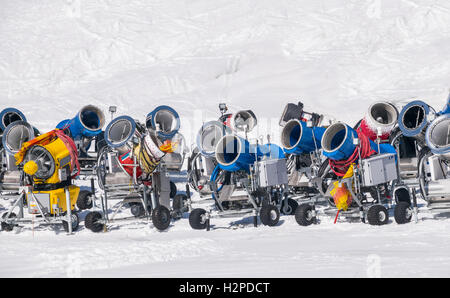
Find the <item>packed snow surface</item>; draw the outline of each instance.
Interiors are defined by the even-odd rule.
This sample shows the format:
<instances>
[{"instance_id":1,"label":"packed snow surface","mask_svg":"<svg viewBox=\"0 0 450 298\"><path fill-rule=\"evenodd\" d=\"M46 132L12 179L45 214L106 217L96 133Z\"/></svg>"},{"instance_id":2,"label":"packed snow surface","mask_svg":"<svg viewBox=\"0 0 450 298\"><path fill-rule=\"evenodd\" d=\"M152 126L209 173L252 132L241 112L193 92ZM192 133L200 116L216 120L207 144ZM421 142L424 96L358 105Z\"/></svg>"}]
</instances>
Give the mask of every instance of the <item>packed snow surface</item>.
<instances>
[{"instance_id":1,"label":"packed snow surface","mask_svg":"<svg viewBox=\"0 0 450 298\"><path fill-rule=\"evenodd\" d=\"M302 0L210 0L112 1L0 0L0 109L12 106L23 111L31 124L43 131L51 129L61 120L73 117L83 105L92 104L102 107L109 120L108 107L116 104L119 113L142 119L159 104L170 105L180 113L183 133L191 145L202 122L217 119L219 102L226 102L231 111L252 108L259 119L258 135L271 134L275 143L280 139L278 121L285 103L301 100L307 111L321 112L351 125L363 117L371 102L388 99L399 107L413 99L422 99L439 110L444 104L450 87L450 2L445 0L367 0ZM417 224L398 225L391 219L388 225L379 227L347 222L333 223L333 219L322 216L319 225L300 227L293 217L282 216L279 226L253 228L251 219L214 219L212 232L195 231L190 228L186 214L165 232L158 232L150 222L143 221L111 226L107 233L94 234L82 226L76 234L68 236L60 229L29 227L9 233L0 232L0 277L58 276L245 277L339 277L391 276L395 277L450 276L450 218L435 219L423 211ZM10 205L11 200L1 200L0 212Z\"/></svg>"}]
</instances>

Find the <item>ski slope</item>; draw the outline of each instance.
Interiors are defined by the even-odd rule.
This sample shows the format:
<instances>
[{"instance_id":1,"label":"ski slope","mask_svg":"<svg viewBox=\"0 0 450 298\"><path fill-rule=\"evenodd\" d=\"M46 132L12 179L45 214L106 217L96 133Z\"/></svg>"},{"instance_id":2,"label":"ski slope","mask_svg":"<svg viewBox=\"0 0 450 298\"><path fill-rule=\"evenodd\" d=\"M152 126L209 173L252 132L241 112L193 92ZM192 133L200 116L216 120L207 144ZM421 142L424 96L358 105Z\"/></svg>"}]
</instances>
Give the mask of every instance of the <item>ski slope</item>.
<instances>
[{"instance_id":1,"label":"ski slope","mask_svg":"<svg viewBox=\"0 0 450 298\"><path fill-rule=\"evenodd\" d=\"M43 131L51 129L61 120L73 117L84 104L95 104L107 113L109 105L116 105L119 113L142 119L159 104L170 105L180 113L182 124L182 132L191 145L202 122L218 118L218 103L227 102L231 112L251 108L258 117L259 123L255 136L271 135L275 143L279 138L278 121L285 103L302 100L306 110L319 112L351 124L362 118L371 102L388 99L399 107L413 99L421 99L438 109L443 106L450 87L450 2L443 0L370 0L366 1L260 0L154 0L114 1L0 0L0 109L12 106L23 111L31 124ZM450 276L450 218L432 219L431 215L424 212L419 215L419 222L401 226L391 220L390 224L380 227L344 222L333 225L333 219L322 216L320 224L305 228L298 226L293 217L283 216L279 226L254 228L250 219L221 219L213 221L214 231L193 231L186 217L173 223L167 232L158 232L148 221L111 226L108 233L94 234L83 227L72 237L57 229L28 227L11 233L0 232L0 277L78 277L122 276L177 277L390 277ZM12 201L0 200L0 213L10 205Z\"/></svg>"}]
</instances>

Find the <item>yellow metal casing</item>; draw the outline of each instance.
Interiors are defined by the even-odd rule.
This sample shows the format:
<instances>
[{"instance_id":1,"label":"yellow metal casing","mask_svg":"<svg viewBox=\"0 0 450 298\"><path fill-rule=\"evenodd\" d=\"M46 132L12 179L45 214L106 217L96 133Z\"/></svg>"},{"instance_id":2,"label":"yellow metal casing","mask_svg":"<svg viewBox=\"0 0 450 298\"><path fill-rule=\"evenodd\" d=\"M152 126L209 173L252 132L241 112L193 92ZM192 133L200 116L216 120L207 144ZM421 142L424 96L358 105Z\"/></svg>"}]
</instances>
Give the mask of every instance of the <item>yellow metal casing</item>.
<instances>
[{"instance_id":1,"label":"yellow metal casing","mask_svg":"<svg viewBox=\"0 0 450 298\"><path fill-rule=\"evenodd\" d=\"M44 181L36 180L36 183L55 184L61 182L59 175L58 169L66 168L69 175L71 171L70 169L72 168L71 161L70 153L66 146L62 140L57 138L50 143L43 146L52 156L55 162L55 171L52 176Z\"/></svg>"},{"instance_id":2,"label":"yellow metal casing","mask_svg":"<svg viewBox=\"0 0 450 298\"><path fill-rule=\"evenodd\" d=\"M39 201L42 207L48 205L49 209L47 212L51 214L57 214L57 210L60 212L66 212L67 210L65 188L60 188L60 189L48 191L34 191L33 193L36 197L36 195L45 194L49 196L49 204L45 203L47 202ZM80 191L80 187L73 185L68 186L70 196L71 210L74 210ZM34 210L34 212L29 211L32 213L37 213L37 207L35 203L31 198L31 194L27 192L27 199L29 210Z\"/></svg>"}]
</instances>

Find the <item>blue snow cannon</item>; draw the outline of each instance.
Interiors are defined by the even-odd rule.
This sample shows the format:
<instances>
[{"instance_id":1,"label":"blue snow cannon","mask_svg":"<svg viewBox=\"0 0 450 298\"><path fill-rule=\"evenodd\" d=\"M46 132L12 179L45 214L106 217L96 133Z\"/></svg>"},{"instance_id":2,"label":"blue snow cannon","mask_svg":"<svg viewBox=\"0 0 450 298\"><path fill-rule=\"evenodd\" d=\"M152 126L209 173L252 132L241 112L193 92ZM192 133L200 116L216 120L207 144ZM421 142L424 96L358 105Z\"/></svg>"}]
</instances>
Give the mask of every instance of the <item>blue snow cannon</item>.
<instances>
[{"instance_id":1,"label":"blue snow cannon","mask_svg":"<svg viewBox=\"0 0 450 298\"><path fill-rule=\"evenodd\" d=\"M411 137L418 137L424 131L428 124L429 120L428 114L430 113L430 109L429 105L424 102L419 100L415 100L407 104L401 111L399 115L398 122L399 128L402 132L404 136Z\"/></svg>"},{"instance_id":2,"label":"blue snow cannon","mask_svg":"<svg viewBox=\"0 0 450 298\"><path fill-rule=\"evenodd\" d=\"M234 135L226 135L220 139L216 147L215 156L219 166L222 169L231 172L242 170L249 171L250 166L257 160L264 159L281 159L286 157L282 148L274 144L257 145L251 144L244 138Z\"/></svg>"},{"instance_id":3,"label":"blue snow cannon","mask_svg":"<svg viewBox=\"0 0 450 298\"><path fill-rule=\"evenodd\" d=\"M256 159L256 154L255 147L253 146L245 139L235 135L226 135L220 139L216 147L215 154L216 159L221 169L231 172L234 172L240 170L244 170L249 171L249 165L254 163Z\"/></svg>"},{"instance_id":4,"label":"blue snow cannon","mask_svg":"<svg viewBox=\"0 0 450 298\"><path fill-rule=\"evenodd\" d=\"M22 121L26 122L27 121L25 116L22 112L15 108L6 108L0 112L0 134L5 131L6 127L10 124L16 121Z\"/></svg>"},{"instance_id":5,"label":"blue snow cannon","mask_svg":"<svg viewBox=\"0 0 450 298\"><path fill-rule=\"evenodd\" d=\"M326 129L322 127L307 127L306 122L297 120L298 119L292 119L287 122L282 131L281 138L281 143L286 153L291 154L296 154L309 153L316 150L321 148L321 143L323 135Z\"/></svg>"},{"instance_id":6,"label":"blue snow cannon","mask_svg":"<svg viewBox=\"0 0 450 298\"><path fill-rule=\"evenodd\" d=\"M152 112L147 115L146 124L146 128L156 131L159 138L163 141L172 139L178 132L180 128L180 118L177 112L172 108L165 105L156 107Z\"/></svg>"},{"instance_id":7,"label":"blue snow cannon","mask_svg":"<svg viewBox=\"0 0 450 298\"><path fill-rule=\"evenodd\" d=\"M343 123L338 122L328 127L325 131L322 138L322 147L324 156L325 156L332 160L346 160L350 158L353 154L355 152L356 146L353 140L358 138L358 134L354 129L347 125ZM396 154L396 150L392 145L388 144L380 144L378 150L378 145L369 139L370 148L378 153L391 153Z\"/></svg>"},{"instance_id":8,"label":"blue snow cannon","mask_svg":"<svg viewBox=\"0 0 450 298\"><path fill-rule=\"evenodd\" d=\"M100 134L105 123L105 117L102 111L98 108L92 105L88 105L83 107L80 111L74 118L61 121L56 127L57 129L65 130L69 132L71 138L75 140L79 140L83 138L92 138Z\"/></svg>"}]
</instances>

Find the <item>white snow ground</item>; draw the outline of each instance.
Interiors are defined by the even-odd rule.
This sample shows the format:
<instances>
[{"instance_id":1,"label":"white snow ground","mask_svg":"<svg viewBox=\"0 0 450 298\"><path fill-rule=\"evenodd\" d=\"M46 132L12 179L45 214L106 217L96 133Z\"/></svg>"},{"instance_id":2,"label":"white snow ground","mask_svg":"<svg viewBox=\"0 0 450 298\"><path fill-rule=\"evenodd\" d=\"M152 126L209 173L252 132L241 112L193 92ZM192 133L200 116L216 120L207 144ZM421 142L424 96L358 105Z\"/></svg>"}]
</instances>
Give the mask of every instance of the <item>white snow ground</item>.
<instances>
[{"instance_id":1,"label":"white snow ground","mask_svg":"<svg viewBox=\"0 0 450 298\"><path fill-rule=\"evenodd\" d=\"M446 1L405 0L401 1L381 0L360 1L216 0L106 1L0 0L0 108L13 106L24 111L29 121L43 131L53 128L61 120L73 116L84 104L95 104L107 111L108 105L117 105L120 113L142 118L157 105L168 104L178 110L182 119L182 131L190 142L203 121L217 118L217 103L226 101L232 110L252 108L259 117L261 135L269 133L278 141L278 119L285 104L300 98L305 104L305 109L325 113L352 124L362 117L370 103L376 100L391 100L400 105L413 99L423 99L438 109L443 106L450 86L450 3ZM158 232L151 224L142 222L113 227L107 234L94 234L83 228L72 237L48 228L8 233L0 232L0 276L58 276L249 277L293 277L330 276L351 277L380 276L385 277L450 276L450 219L431 219L430 215L422 213L418 224L398 225L394 222L382 227L343 222L333 225L331 218L321 217L321 224L305 228L298 226L293 217L283 216L279 226L253 228L250 220L238 221L241 227L236 229L225 219L212 221L217 229L210 232L190 230L187 218L175 222L167 232ZM7 208L10 202L3 200L0 204Z\"/></svg>"}]
</instances>

